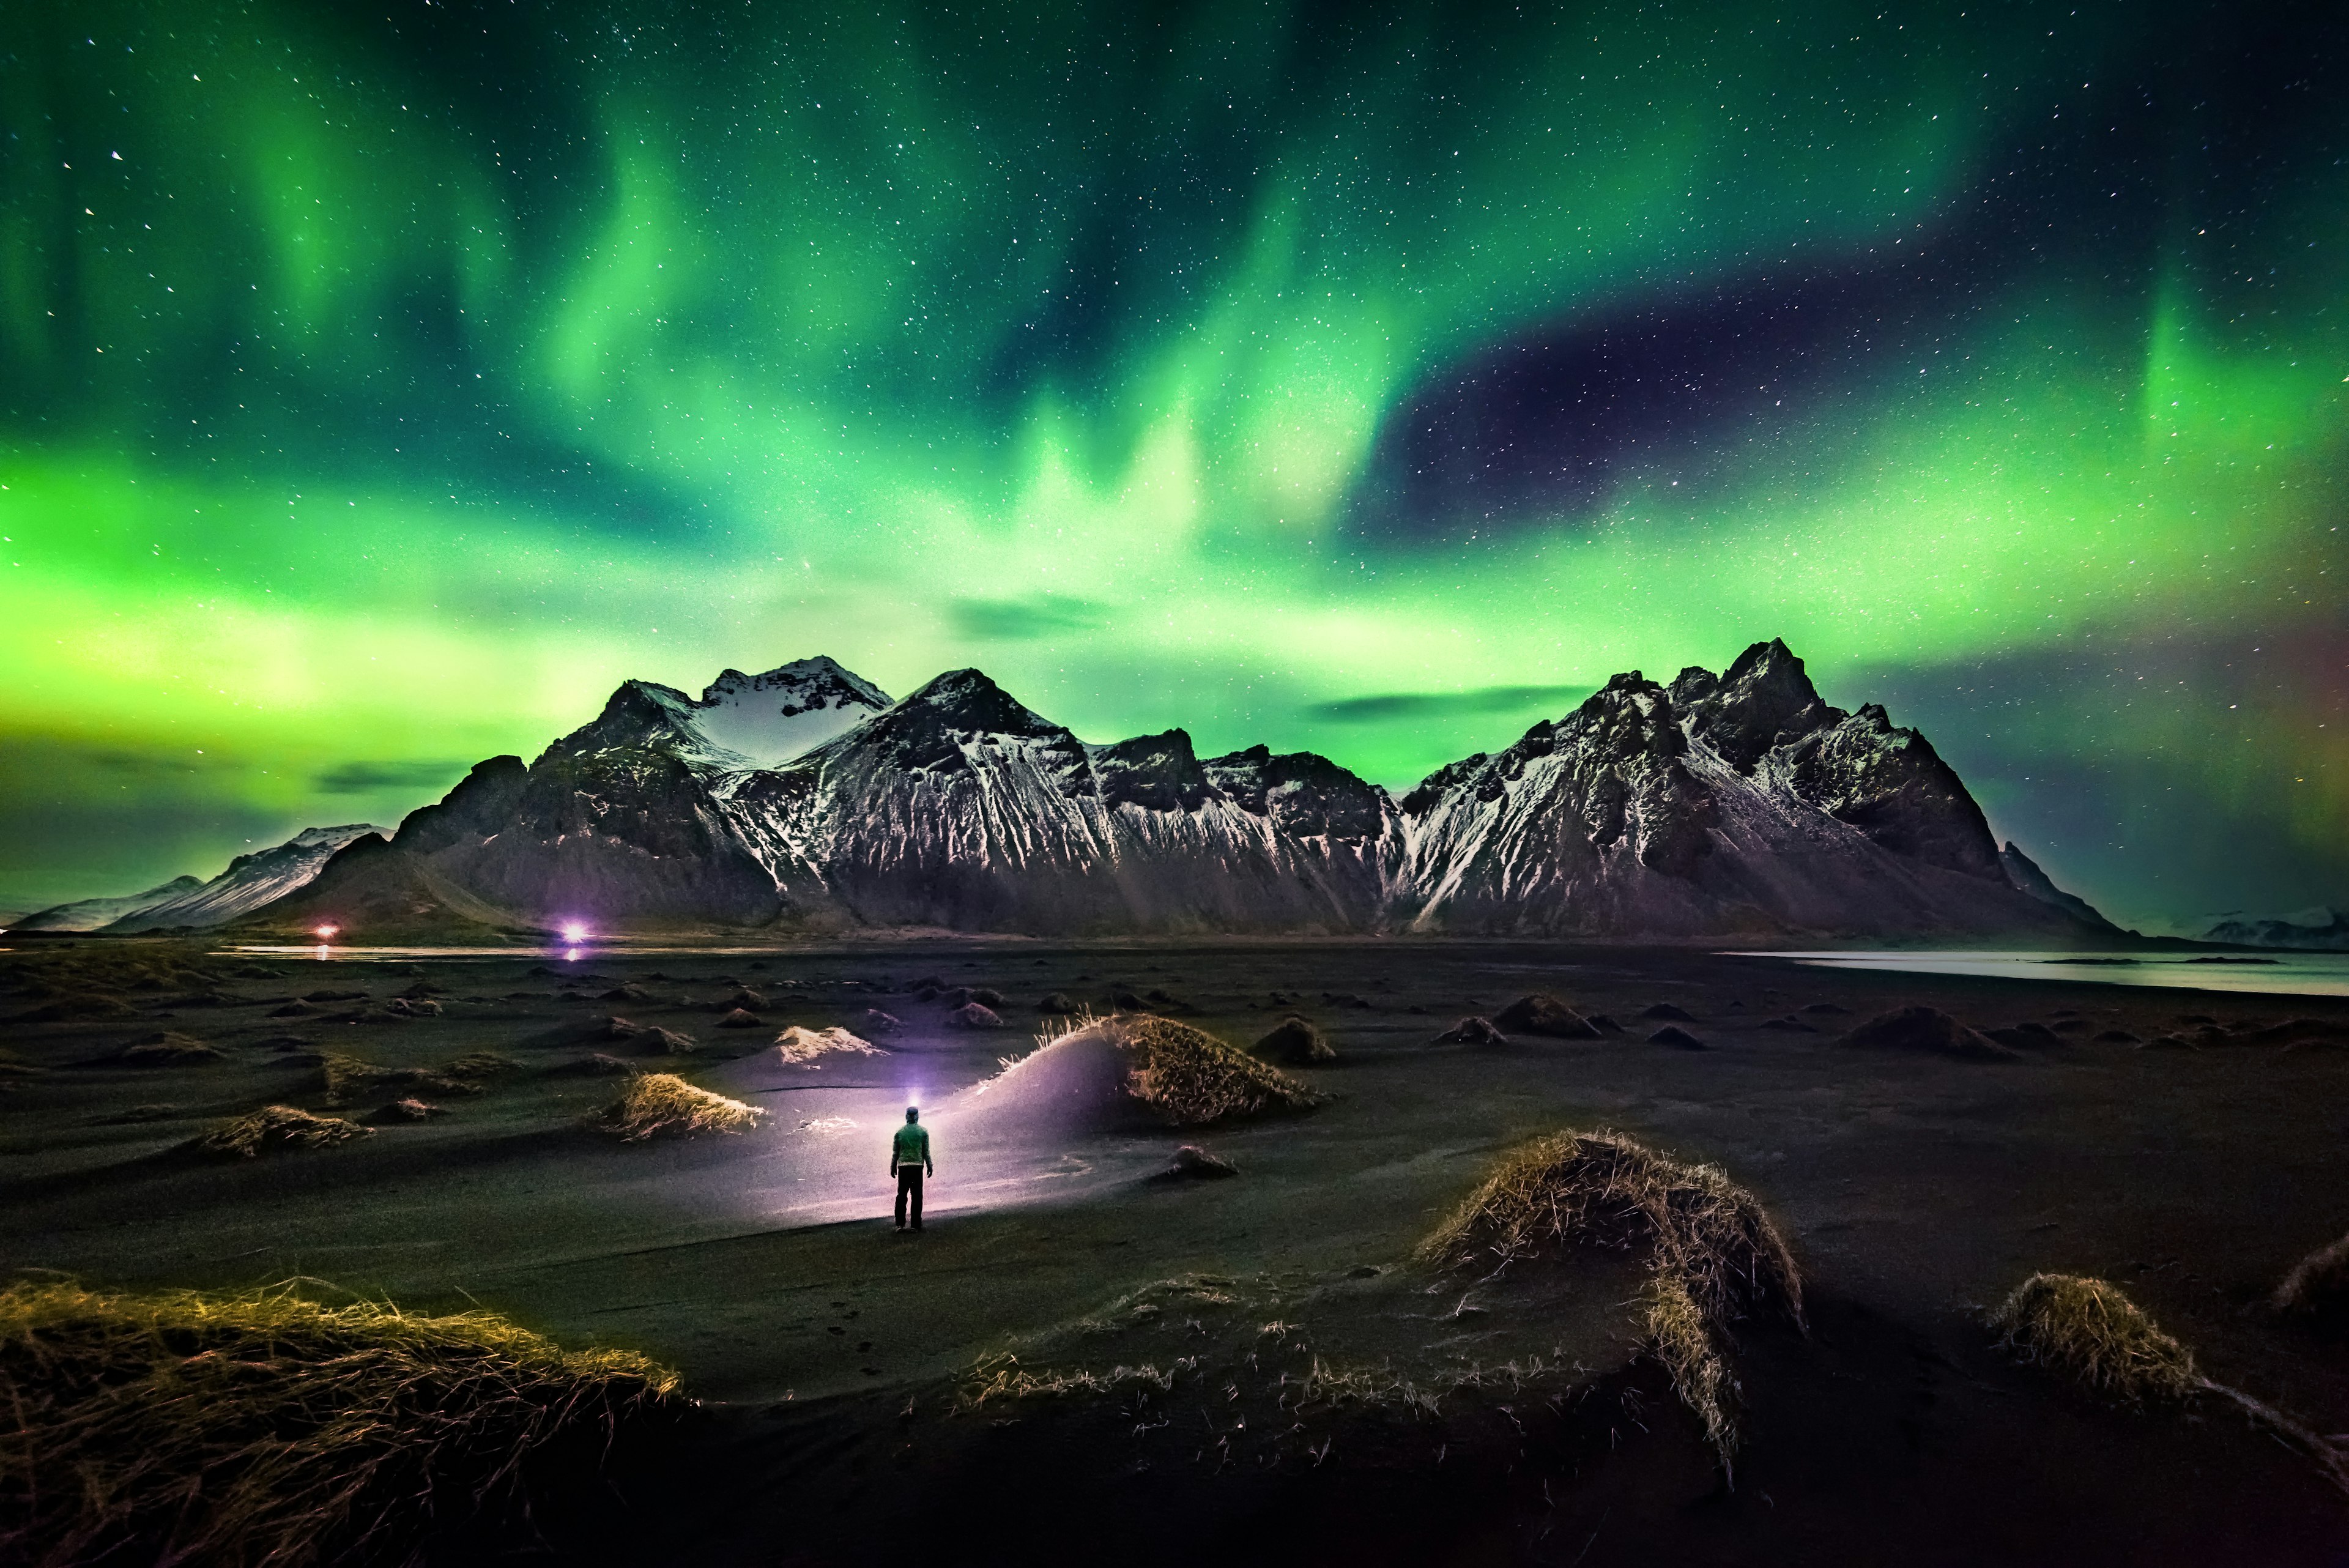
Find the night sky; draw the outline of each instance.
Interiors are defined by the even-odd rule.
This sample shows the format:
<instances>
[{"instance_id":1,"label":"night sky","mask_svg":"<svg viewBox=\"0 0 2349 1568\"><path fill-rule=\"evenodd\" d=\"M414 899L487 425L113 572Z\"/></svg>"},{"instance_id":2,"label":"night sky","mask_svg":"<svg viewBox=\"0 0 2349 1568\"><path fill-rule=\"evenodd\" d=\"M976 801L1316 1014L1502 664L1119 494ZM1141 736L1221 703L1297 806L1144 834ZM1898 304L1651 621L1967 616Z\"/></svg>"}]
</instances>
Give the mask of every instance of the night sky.
<instances>
[{"instance_id":1,"label":"night sky","mask_svg":"<svg viewBox=\"0 0 2349 1568\"><path fill-rule=\"evenodd\" d=\"M698 691L719 672L827 652L895 693L967 663L1096 742L1182 723L1206 750L1311 748L1391 786L1567 710L1613 670L1722 667L1751 640L1783 636L1833 702L1884 701L1959 766L1999 830L2116 919L2172 928L2221 911L2349 902L2349 6L2310 5L1142 5L249 4L11 0L0 59L0 909L138 888L321 823L393 822L493 752L533 753L632 675Z\"/></svg>"}]
</instances>

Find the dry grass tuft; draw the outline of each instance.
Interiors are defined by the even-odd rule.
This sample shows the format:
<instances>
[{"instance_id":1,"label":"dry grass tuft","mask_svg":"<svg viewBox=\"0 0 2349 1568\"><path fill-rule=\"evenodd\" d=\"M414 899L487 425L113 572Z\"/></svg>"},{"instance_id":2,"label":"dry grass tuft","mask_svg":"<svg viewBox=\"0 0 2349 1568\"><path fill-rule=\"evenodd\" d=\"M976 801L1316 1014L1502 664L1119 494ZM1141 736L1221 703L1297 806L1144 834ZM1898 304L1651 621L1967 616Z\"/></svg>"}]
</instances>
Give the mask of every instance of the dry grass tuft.
<instances>
[{"instance_id":1,"label":"dry grass tuft","mask_svg":"<svg viewBox=\"0 0 2349 1568\"><path fill-rule=\"evenodd\" d=\"M434 1067L382 1067L345 1053L328 1053L320 1066L325 1097L330 1105L341 1105L350 1096L388 1087L425 1090L445 1094L479 1094L494 1079L520 1070L520 1064L493 1053L471 1053Z\"/></svg>"},{"instance_id":2,"label":"dry grass tuft","mask_svg":"<svg viewBox=\"0 0 2349 1568\"><path fill-rule=\"evenodd\" d=\"M1670 1373L1679 1397L1702 1421L1707 1438L1726 1464L1735 1449L1738 1437L1733 1413L1736 1385L1723 1342L1725 1337L1699 1305L1684 1274L1661 1268L1651 1277L1644 1297L1646 1329L1653 1352Z\"/></svg>"},{"instance_id":3,"label":"dry grass tuft","mask_svg":"<svg viewBox=\"0 0 2349 1568\"><path fill-rule=\"evenodd\" d=\"M2304 1422L2240 1390L2212 1381L2199 1372L2190 1350L2163 1330L2116 1286L2095 1278L2041 1272L2029 1277L1990 1315L1990 1326L2002 1332L1999 1345L2016 1353L2020 1360L2066 1375L2090 1390L2140 1405L2149 1400L2177 1404L2199 1396L2222 1399L2237 1407L2253 1424L2311 1458L2336 1488L2349 1493L2349 1448L2315 1431Z\"/></svg>"},{"instance_id":4,"label":"dry grass tuft","mask_svg":"<svg viewBox=\"0 0 2349 1568\"><path fill-rule=\"evenodd\" d=\"M2349 1328L2349 1235L2303 1256L2288 1273L2274 1294L2272 1304L2281 1313L2312 1321L2322 1327L2336 1332Z\"/></svg>"},{"instance_id":5,"label":"dry grass tuft","mask_svg":"<svg viewBox=\"0 0 2349 1568\"><path fill-rule=\"evenodd\" d=\"M1709 1319L1726 1321L1764 1311L1778 1311L1798 1325L1802 1323L1801 1278L1782 1235L1757 1200L1714 1166L1688 1164L1661 1154L1623 1134L1601 1131L1559 1133L1536 1141L1501 1161L1480 1187L1420 1247L1422 1258L1451 1268L1487 1260L1501 1265L1578 1244L1627 1247L1647 1242L1656 1247L1662 1264L1687 1274L1692 1297Z\"/></svg>"},{"instance_id":6,"label":"dry grass tuft","mask_svg":"<svg viewBox=\"0 0 2349 1568\"><path fill-rule=\"evenodd\" d=\"M1727 1324L1749 1316L1778 1315L1803 1328L1802 1279L1784 1239L1760 1202L1715 1167L1676 1160L1618 1132L1561 1132L1536 1141L1500 1161L1481 1185L1419 1247L1422 1259L1445 1268L1491 1262L1495 1269L1581 1245L1651 1248L1652 1274L1645 1299L1650 1343L1728 1469L1737 1440L1733 1404L1736 1385L1727 1357Z\"/></svg>"},{"instance_id":7,"label":"dry grass tuft","mask_svg":"<svg viewBox=\"0 0 2349 1568\"><path fill-rule=\"evenodd\" d=\"M369 1130L342 1118L321 1116L291 1106L270 1106L222 1125L191 1141L187 1147L195 1153L217 1159L245 1159L291 1149L326 1147L370 1135Z\"/></svg>"},{"instance_id":8,"label":"dry grass tuft","mask_svg":"<svg viewBox=\"0 0 2349 1568\"><path fill-rule=\"evenodd\" d=\"M569 1352L488 1313L413 1317L385 1303L331 1307L296 1296L290 1286L230 1297L183 1292L106 1296L70 1283L17 1284L0 1293L0 1559L47 1568L104 1561L218 1564L222 1568L407 1558L436 1512L462 1521L512 1488L533 1450L568 1431L606 1436L626 1417L674 1398L677 1376L641 1357L619 1351Z\"/></svg>"},{"instance_id":9,"label":"dry grass tuft","mask_svg":"<svg viewBox=\"0 0 2349 1568\"><path fill-rule=\"evenodd\" d=\"M1309 1110L1319 1098L1297 1080L1204 1031L1154 1014L1114 1016L1102 1026L1129 1061L1127 1092L1174 1126L1201 1125L1228 1118Z\"/></svg>"},{"instance_id":10,"label":"dry grass tuft","mask_svg":"<svg viewBox=\"0 0 2349 1568\"><path fill-rule=\"evenodd\" d=\"M1136 1366L1119 1365L1101 1373L1082 1368L1034 1371L1021 1366L1016 1355L1001 1353L981 1357L974 1366L957 1394L957 1408L974 1412L992 1402L1105 1394L1143 1385L1165 1393L1172 1390L1179 1376L1196 1368L1195 1357L1179 1357L1164 1369L1148 1363Z\"/></svg>"},{"instance_id":11,"label":"dry grass tuft","mask_svg":"<svg viewBox=\"0 0 2349 1568\"><path fill-rule=\"evenodd\" d=\"M2096 1278L2041 1272L2030 1276L1992 1314L1991 1324L2002 1332L2001 1345L2028 1363L2063 1371L2091 1389L2133 1401L2183 1398L2202 1385L2190 1352L2161 1329L2117 1287Z\"/></svg>"},{"instance_id":12,"label":"dry grass tuft","mask_svg":"<svg viewBox=\"0 0 2349 1568\"><path fill-rule=\"evenodd\" d=\"M756 1107L700 1089L672 1074L647 1074L633 1078L621 1096L595 1118L600 1128L627 1142L637 1142L658 1137L692 1137L706 1133L740 1133L755 1125L766 1113Z\"/></svg>"},{"instance_id":13,"label":"dry grass tuft","mask_svg":"<svg viewBox=\"0 0 2349 1568\"><path fill-rule=\"evenodd\" d=\"M828 1054L886 1054L878 1047L841 1027L833 1027L818 1031L794 1025L785 1029L776 1039L779 1061L784 1064L804 1064Z\"/></svg>"}]
</instances>

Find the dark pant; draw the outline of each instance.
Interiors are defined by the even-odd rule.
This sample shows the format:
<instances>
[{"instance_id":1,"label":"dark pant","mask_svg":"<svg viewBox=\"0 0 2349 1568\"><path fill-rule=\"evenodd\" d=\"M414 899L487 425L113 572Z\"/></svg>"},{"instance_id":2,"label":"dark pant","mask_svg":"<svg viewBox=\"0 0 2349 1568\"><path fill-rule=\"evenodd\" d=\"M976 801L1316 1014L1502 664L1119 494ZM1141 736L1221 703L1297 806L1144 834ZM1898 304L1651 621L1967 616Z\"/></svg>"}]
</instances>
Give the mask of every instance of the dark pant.
<instances>
[{"instance_id":1,"label":"dark pant","mask_svg":"<svg viewBox=\"0 0 2349 1568\"><path fill-rule=\"evenodd\" d=\"M908 1224L908 1206L910 1199L910 1222L913 1228L920 1230L922 1223L924 1168L919 1164L905 1164L897 1168L897 1189L895 1211L896 1224L902 1228Z\"/></svg>"}]
</instances>

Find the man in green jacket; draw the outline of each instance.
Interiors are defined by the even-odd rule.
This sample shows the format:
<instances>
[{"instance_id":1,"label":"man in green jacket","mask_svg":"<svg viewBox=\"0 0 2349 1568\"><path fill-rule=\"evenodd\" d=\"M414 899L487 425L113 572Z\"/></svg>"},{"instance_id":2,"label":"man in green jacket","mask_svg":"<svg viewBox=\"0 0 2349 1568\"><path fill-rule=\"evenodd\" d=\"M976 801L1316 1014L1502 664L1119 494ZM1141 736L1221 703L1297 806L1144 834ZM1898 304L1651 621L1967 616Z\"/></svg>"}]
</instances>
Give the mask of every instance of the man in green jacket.
<instances>
[{"instance_id":1,"label":"man in green jacket","mask_svg":"<svg viewBox=\"0 0 2349 1568\"><path fill-rule=\"evenodd\" d=\"M935 1175L927 1130L918 1124L918 1107L907 1106L905 1124L894 1135L890 1167L897 1184L895 1215L896 1231L907 1231L910 1199L910 1229L916 1233L922 1230L923 1186L926 1174Z\"/></svg>"}]
</instances>

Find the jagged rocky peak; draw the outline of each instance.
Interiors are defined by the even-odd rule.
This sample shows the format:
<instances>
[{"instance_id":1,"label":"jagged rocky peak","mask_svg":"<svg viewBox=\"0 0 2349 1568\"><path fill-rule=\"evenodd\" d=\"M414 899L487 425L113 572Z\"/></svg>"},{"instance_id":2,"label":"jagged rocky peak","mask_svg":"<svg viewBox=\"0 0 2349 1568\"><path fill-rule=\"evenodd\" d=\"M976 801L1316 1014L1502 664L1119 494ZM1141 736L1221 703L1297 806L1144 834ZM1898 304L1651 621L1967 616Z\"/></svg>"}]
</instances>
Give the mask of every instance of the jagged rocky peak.
<instances>
[{"instance_id":1,"label":"jagged rocky peak","mask_svg":"<svg viewBox=\"0 0 2349 1568\"><path fill-rule=\"evenodd\" d=\"M402 821L393 841L401 848L427 855L460 843L477 844L499 833L517 811L528 782L528 770L520 757L507 753L477 763L441 801L414 810Z\"/></svg>"},{"instance_id":2,"label":"jagged rocky peak","mask_svg":"<svg viewBox=\"0 0 2349 1568\"><path fill-rule=\"evenodd\" d=\"M899 706L899 712L919 713L933 721L975 735L988 733L1023 737L1060 733L1061 729L1024 706L978 669L968 668L942 673L908 696Z\"/></svg>"},{"instance_id":3,"label":"jagged rocky peak","mask_svg":"<svg viewBox=\"0 0 2349 1568\"><path fill-rule=\"evenodd\" d=\"M1067 775L1067 787L1080 794L1090 786L1084 779L1085 748L1070 731L1029 710L976 668L943 673L807 759L810 763L829 767L837 763L861 774L896 769L938 774L959 772L969 764L965 747L1015 745L1053 753L1047 765Z\"/></svg>"},{"instance_id":4,"label":"jagged rocky peak","mask_svg":"<svg viewBox=\"0 0 2349 1568\"><path fill-rule=\"evenodd\" d=\"M1139 736L1088 750L1099 796L1105 805L1133 805L1158 811L1195 811L1204 804L1209 790L1208 777L1195 753L1188 732L1177 727L1157 734Z\"/></svg>"},{"instance_id":5,"label":"jagged rocky peak","mask_svg":"<svg viewBox=\"0 0 2349 1568\"><path fill-rule=\"evenodd\" d=\"M2070 913L2092 928L2116 932L2119 929L2084 899L2059 888L2037 863L2009 839L2000 850L2000 858L2010 885L2019 891Z\"/></svg>"},{"instance_id":6,"label":"jagged rocky peak","mask_svg":"<svg viewBox=\"0 0 2349 1568\"><path fill-rule=\"evenodd\" d=\"M1279 827L1297 836L1360 841L1375 837L1386 827L1389 806L1385 792L1330 760L1311 753L1275 754L1261 744L1206 761L1202 766L1206 778L1218 793L1252 815L1269 815Z\"/></svg>"},{"instance_id":7,"label":"jagged rocky peak","mask_svg":"<svg viewBox=\"0 0 2349 1568\"><path fill-rule=\"evenodd\" d=\"M1670 698L1685 711L1690 737L1702 741L1733 767L1750 774L1757 762L1775 747L1843 720L1845 714L1823 702L1808 678L1803 662L1777 639L1750 646L1720 679L1694 666L1683 670L1674 680Z\"/></svg>"}]
</instances>

